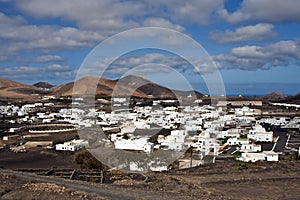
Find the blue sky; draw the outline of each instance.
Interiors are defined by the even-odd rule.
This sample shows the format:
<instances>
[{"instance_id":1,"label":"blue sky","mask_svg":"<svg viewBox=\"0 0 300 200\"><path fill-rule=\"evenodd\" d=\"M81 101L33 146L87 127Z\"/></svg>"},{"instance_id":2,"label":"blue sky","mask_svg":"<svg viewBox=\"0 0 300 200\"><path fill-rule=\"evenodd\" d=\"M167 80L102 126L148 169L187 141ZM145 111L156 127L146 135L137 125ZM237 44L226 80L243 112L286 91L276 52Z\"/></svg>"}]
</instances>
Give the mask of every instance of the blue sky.
<instances>
[{"instance_id":1,"label":"blue sky","mask_svg":"<svg viewBox=\"0 0 300 200\"><path fill-rule=\"evenodd\" d=\"M83 1L75 0L25 0L0 0L0 77L25 83L30 84L40 81L46 81L56 85L73 81L81 64L95 46L107 38L120 32L134 28L151 26L167 28L178 31L191 37L201 45L217 65L223 78L227 94L265 94L275 91L290 95L300 92L300 0L246 0L242 1L232 0L198 0L182 1L160 0L144 1L132 0L128 1L108 0L87 0ZM150 62L166 65L177 70L185 66L185 61L169 53L158 51L141 50L120 57L111 68L116 73L109 73L108 78L118 78L127 72L130 68ZM189 81L193 87L201 92L207 93L207 89L203 81L194 77L193 70L179 70ZM112 59L109 54L100 56L108 59ZM153 78L153 72L149 74L148 78ZM163 77L162 73L155 77ZM170 79L166 78L166 82L170 82Z\"/></svg>"}]
</instances>

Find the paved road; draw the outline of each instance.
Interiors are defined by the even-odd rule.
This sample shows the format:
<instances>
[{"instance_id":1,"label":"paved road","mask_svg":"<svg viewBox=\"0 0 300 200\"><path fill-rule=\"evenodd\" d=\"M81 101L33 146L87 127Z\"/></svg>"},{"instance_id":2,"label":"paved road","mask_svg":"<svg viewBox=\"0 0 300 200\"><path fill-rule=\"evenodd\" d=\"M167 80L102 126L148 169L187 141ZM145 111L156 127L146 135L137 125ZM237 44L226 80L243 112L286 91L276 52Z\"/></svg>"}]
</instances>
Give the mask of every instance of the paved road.
<instances>
[{"instance_id":1,"label":"paved road","mask_svg":"<svg viewBox=\"0 0 300 200\"><path fill-rule=\"evenodd\" d=\"M98 184L80 181L74 181L53 177L42 176L30 173L15 171L10 170L6 169L0 169L1 174L9 175L13 175L20 179L29 181L44 182L51 183L71 189L78 191L81 191L89 193L94 193L104 198L111 199L120 199L124 200L141 199L159 199L163 200L176 199L189 199L181 196L175 196L174 194L160 191L148 191L140 189L134 188L126 188L114 185L104 184Z\"/></svg>"},{"instance_id":2,"label":"paved road","mask_svg":"<svg viewBox=\"0 0 300 200\"><path fill-rule=\"evenodd\" d=\"M275 137L279 137L279 138L274 149L275 152L284 152L282 151L286 148L285 147L288 137L286 132L276 131L275 130L274 135Z\"/></svg>"}]
</instances>

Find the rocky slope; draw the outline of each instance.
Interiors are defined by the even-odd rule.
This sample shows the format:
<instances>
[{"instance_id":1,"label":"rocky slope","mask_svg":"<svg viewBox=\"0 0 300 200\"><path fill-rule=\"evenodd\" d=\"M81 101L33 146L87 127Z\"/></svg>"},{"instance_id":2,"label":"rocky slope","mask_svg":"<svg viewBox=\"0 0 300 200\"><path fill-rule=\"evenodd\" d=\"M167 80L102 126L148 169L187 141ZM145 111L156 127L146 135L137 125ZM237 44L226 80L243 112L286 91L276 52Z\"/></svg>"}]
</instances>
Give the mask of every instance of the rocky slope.
<instances>
[{"instance_id":1,"label":"rocky slope","mask_svg":"<svg viewBox=\"0 0 300 200\"><path fill-rule=\"evenodd\" d=\"M53 87L55 87L47 82L39 82L32 85L38 88L49 89L51 89Z\"/></svg>"},{"instance_id":2,"label":"rocky slope","mask_svg":"<svg viewBox=\"0 0 300 200\"><path fill-rule=\"evenodd\" d=\"M0 98L3 99L34 99L36 98L35 94L44 94L45 92L38 88L37 87L24 84L13 81L8 80L0 78Z\"/></svg>"},{"instance_id":3,"label":"rocky slope","mask_svg":"<svg viewBox=\"0 0 300 200\"><path fill-rule=\"evenodd\" d=\"M60 97L62 96L83 95L95 95L118 96L133 96L143 98L177 98L186 97L191 94L193 94L199 98L203 96L201 93L194 91L187 91L171 90L167 88L154 83L142 77L132 76L127 76L120 79L114 80L105 79L103 78L87 77L80 79L75 82L72 82L54 87L50 84L45 82L41 82L37 83L32 86L16 82L3 79L0 79L0 98L23 99L25 100L37 98L39 96L48 95L52 95Z\"/></svg>"},{"instance_id":4,"label":"rocky slope","mask_svg":"<svg viewBox=\"0 0 300 200\"><path fill-rule=\"evenodd\" d=\"M283 94L277 92L273 92L271 93L266 95L262 97L262 99L270 101L274 101L283 100L287 98L287 96Z\"/></svg>"}]
</instances>

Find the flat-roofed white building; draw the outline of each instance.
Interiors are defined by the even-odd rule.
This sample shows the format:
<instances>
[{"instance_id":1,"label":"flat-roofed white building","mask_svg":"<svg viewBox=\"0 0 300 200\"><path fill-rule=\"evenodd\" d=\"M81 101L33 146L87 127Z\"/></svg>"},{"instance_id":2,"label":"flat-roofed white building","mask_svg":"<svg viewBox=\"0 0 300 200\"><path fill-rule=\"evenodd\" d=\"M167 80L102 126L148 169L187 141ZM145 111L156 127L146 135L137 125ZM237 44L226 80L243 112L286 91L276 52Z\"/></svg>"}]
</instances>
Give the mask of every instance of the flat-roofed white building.
<instances>
[{"instance_id":1,"label":"flat-roofed white building","mask_svg":"<svg viewBox=\"0 0 300 200\"><path fill-rule=\"evenodd\" d=\"M246 152L242 153L240 158L238 160L245 162L254 162L252 163L259 161L278 161L278 154L276 152L272 151L265 151L260 153Z\"/></svg>"},{"instance_id":2,"label":"flat-roofed white building","mask_svg":"<svg viewBox=\"0 0 300 200\"><path fill-rule=\"evenodd\" d=\"M56 150L69 151L76 151L84 147L88 147L89 145L88 141L86 140L81 139L77 140L74 139L74 140L69 141L62 144L57 144L55 147Z\"/></svg>"},{"instance_id":3,"label":"flat-roofed white building","mask_svg":"<svg viewBox=\"0 0 300 200\"><path fill-rule=\"evenodd\" d=\"M157 141L159 144L160 142L161 148L165 149L174 150L180 151L184 149L184 145L185 139L187 135L187 132L184 130L172 130L170 135L167 136L159 135Z\"/></svg>"},{"instance_id":4,"label":"flat-roofed white building","mask_svg":"<svg viewBox=\"0 0 300 200\"><path fill-rule=\"evenodd\" d=\"M264 161L265 159L265 154L263 153L253 153L246 152L242 153L240 158L238 160L245 162L252 162L254 163L260 160L260 161Z\"/></svg>"},{"instance_id":5,"label":"flat-roofed white building","mask_svg":"<svg viewBox=\"0 0 300 200\"><path fill-rule=\"evenodd\" d=\"M250 130L248 135L247 136L248 139L251 139L256 141L265 142L272 142L273 140L273 132L267 132L262 126L257 124L258 125L256 125L251 129L253 130Z\"/></svg>"},{"instance_id":6,"label":"flat-roofed white building","mask_svg":"<svg viewBox=\"0 0 300 200\"><path fill-rule=\"evenodd\" d=\"M277 153L273 151L264 151L263 154L264 152L267 161L278 161L279 158L278 153Z\"/></svg>"},{"instance_id":7,"label":"flat-roofed white building","mask_svg":"<svg viewBox=\"0 0 300 200\"><path fill-rule=\"evenodd\" d=\"M145 137L141 137L143 138L139 138L121 139L115 140L114 145L115 145L115 149L131 150L136 151L143 151L147 153L153 152L154 143L149 142L149 138Z\"/></svg>"},{"instance_id":8,"label":"flat-roofed white building","mask_svg":"<svg viewBox=\"0 0 300 200\"><path fill-rule=\"evenodd\" d=\"M261 107L262 105L262 101L252 100L243 100L239 101L218 101L217 107L218 106L229 106L227 105L236 106L242 107L245 106L257 106Z\"/></svg>"},{"instance_id":9,"label":"flat-roofed white building","mask_svg":"<svg viewBox=\"0 0 300 200\"><path fill-rule=\"evenodd\" d=\"M242 130L240 129L230 129L228 130L219 132L217 136L217 138L238 138L240 137L240 133L242 133Z\"/></svg>"},{"instance_id":10,"label":"flat-roofed white building","mask_svg":"<svg viewBox=\"0 0 300 200\"><path fill-rule=\"evenodd\" d=\"M240 149L241 152L260 152L262 150L261 145L257 144L250 143L252 144L243 144Z\"/></svg>"},{"instance_id":11,"label":"flat-roofed white building","mask_svg":"<svg viewBox=\"0 0 300 200\"><path fill-rule=\"evenodd\" d=\"M233 138L229 138L226 143L226 144L231 146L238 145L245 145L250 143L249 140L250 139L245 138L241 138L231 137Z\"/></svg>"},{"instance_id":12,"label":"flat-roofed white building","mask_svg":"<svg viewBox=\"0 0 300 200\"><path fill-rule=\"evenodd\" d=\"M273 140L273 132L258 132L260 133L256 133L250 134L250 133L247 135L248 139L252 139L256 141L265 142L272 142Z\"/></svg>"},{"instance_id":13,"label":"flat-roofed white building","mask_svg":"<svg viewBox=\"0 0 300 200\"><path fill-rule=\"evenodd\" d=\"M199 151L204 153L204 155L212 154L217 155L220 146L218 143L217 139L214 137L212 137L212 133L211 135L208 131L204 131L198 135L199 136L194 138L198 140L196 143L191 144L192 147L196 148L195 150Z\"/></svg>"},{"instance_id":14,"label":"flat-roofed white building","mask_svg":"<svg viewBox=\"0 0 300 200\"><path fill-rule=\"evenodd\" d=\"M186 122L185 125L185 129L188 131L198 131L202 130L202 119L198 119L196 120L191 120Z\"/></svg>"},{"instance_id":15,"label":"flat-roofed white building","mask_svg":"<svg viewBox=\"0 0 300 200\"><path fill-rule=\"evenodd\" d=\"M290 120L290 118L286 117L273 117L271 118L263 118L259 120L257 120L257 123L267 123L269 124L278 126L279 125L286 125Z\"/></svg>"}]
</instances>

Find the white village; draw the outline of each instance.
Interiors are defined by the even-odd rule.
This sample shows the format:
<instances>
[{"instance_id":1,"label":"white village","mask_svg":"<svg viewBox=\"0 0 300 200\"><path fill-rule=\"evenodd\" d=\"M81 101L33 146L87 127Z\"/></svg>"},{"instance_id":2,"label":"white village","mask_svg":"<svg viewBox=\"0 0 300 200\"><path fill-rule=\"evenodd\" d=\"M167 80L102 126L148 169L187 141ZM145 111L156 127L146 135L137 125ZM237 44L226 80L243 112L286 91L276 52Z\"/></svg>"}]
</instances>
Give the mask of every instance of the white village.
<instances>
[{"instance_id":1,"label":"white village","mask_svg":"<svg viewBox=\"0 0 300 200\"><path fill-rule=\"evenodd\" d=\"M96 145L101 145L111 146L115 149L149 155L157 151L173 151L182 156L175 158L179 168L187 168L197 166L209 162L213 163L218 159L225 157L233 157L243 162L271 161L276 162L288 152L295 152L299 154L299 143L295 142L290 145L290 132L300 129L300 117L278 116L270 111L263 111L261 101L248 101L244 100L229 102L222 101L215 105L201 105L202 100L198 99L192 103L184 106L176 104L177 100L153 100L151 105L142 105L142 100L137 102L129 109L128 104L129 100L124 97L115 97L111 99L111 104L114 108L112 112L103 111L100 104L99 108L83 109L83 98L77 98L72 102L72 106L59 108L55 102L46 100L42 103L26 104L19 106L13 105L0 106L0 114L8 119L7 123L11 124L7 134L2 139L2 148L7 144L13 152L24 152L36 146L43 146L48 149L53 149L57 151L76 151L82 148L92 148ZM85 138L84 134L66 141L55 144L52 140L46 141L44 140L52 134L66 134L86 128L90 128L105 136L91 144L90 138ZM168 170L172 164L166 162L164 166L152 167L151 171ZM142 170L129 163L129 170ZM281 130L288 130L284 132L273 133L274 127ZM280 106L285 109L294 105L270 105L274 106ZM41 139L31 141L32 137ZM48 97L47 99L55 99L55 97ZM121 169L124 165L116 167ZM100 102L105 102L104 98ZM186 154L191 151L191 155ZM294 109L298 109L297 105Z\"/></svg>"}]
</instances>

